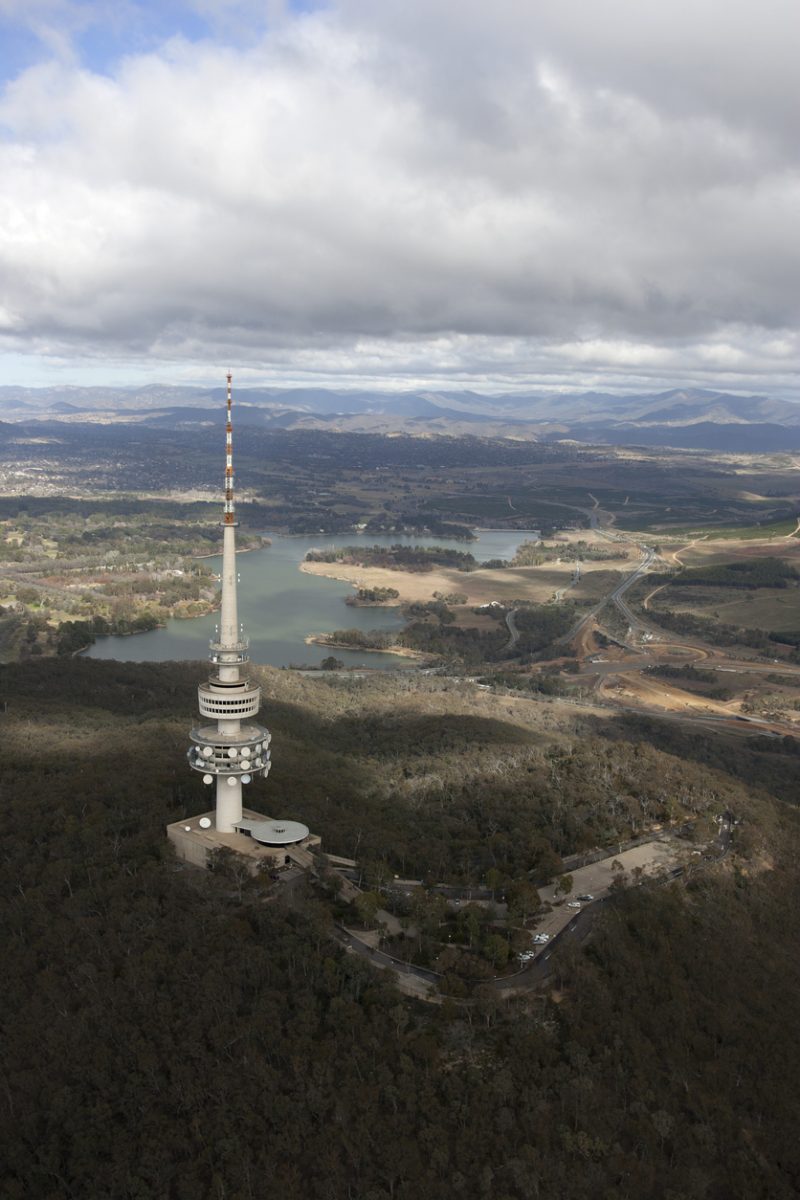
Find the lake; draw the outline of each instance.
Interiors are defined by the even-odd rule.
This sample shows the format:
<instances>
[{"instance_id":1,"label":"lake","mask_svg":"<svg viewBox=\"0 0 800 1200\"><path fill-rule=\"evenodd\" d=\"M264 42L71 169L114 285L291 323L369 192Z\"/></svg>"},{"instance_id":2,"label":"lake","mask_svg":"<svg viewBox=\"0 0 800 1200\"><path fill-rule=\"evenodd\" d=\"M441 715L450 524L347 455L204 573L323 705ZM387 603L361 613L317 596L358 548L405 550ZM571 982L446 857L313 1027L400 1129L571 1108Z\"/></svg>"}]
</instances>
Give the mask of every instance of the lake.
<instances>
[{"instance_id":1,"label":"lake","mask_svg":"<svg viewBox=\"0 0 800 1200\"><path fill-rule=\"evenodd\" d=\"M398 608L348 607L343 601L354 592L348 583L301 572L298 568L308 550L356 543L363 538L352 534L333 539L320 536L287 536L270 533L272 547L236 556L239 572L239 617L249 638L252 661L275 666L316 665L332 653L348 667L397 668L408 664L400 655L345 650L305 644L305 636L345 628L397 630L405 625ZM136 662L205 659L219 617L217 613L190 620L169 620L164 628L130 637L100 637L86 653L88 657ZM425 544L470 551L480 561L496 558L511 558L521 541L539 536L536 531L489 530L480 532L476 541L468 543L442 538L396 535L363 537L364 545ZM211 569L219 573L222 557L209 560Z\"/></svg>"}]
</instances>

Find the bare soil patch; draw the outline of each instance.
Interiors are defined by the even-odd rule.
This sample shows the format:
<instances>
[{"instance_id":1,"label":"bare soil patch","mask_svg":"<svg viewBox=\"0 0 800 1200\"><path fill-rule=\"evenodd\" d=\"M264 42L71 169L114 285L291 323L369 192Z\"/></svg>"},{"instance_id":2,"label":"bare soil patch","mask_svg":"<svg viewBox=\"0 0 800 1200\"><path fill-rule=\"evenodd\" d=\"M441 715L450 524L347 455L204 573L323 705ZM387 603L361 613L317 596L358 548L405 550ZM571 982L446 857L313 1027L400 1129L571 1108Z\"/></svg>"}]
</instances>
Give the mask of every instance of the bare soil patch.
<instances>
[{"instance_id":1,"label":"bare soil patch","mask_svg":"<svg viewBox=\"0 0 800 1200\"><path fill-rule=\"evenodd\" d=\"M557 591L567 588L574 576L575 563L550 563L537 567L525 567L465 572L441 567L428 572L405 572L376 567L367 567L337 563L304 562L300 566L301 571L336 579L363 588L394 587L400 594L398 603L426 602L434 598L435 591L445 594L459 592L467 596L467 608L496 601L507 604L519 599L540 603L550 602ZM581 564L581 578L574 587L570 587L564 598L579 601L594 601L614 588L621 575L609 568L609 562Z\"/></svg>"},{"instance_id":2,"label":"bare soil patch","mask_svg":"<svg viewBox=\"0 0 800 1200\"><path fill-rule=\"evenodd\" d=\"M614 676L615 684L606 690L615 698L623 700L630 699L655 707L675 712L702 712L730 716L735 716L740 710L740 701L717 701L689 692L653 677L646 678L639 675Z\"/></svg>"}]
</instances>

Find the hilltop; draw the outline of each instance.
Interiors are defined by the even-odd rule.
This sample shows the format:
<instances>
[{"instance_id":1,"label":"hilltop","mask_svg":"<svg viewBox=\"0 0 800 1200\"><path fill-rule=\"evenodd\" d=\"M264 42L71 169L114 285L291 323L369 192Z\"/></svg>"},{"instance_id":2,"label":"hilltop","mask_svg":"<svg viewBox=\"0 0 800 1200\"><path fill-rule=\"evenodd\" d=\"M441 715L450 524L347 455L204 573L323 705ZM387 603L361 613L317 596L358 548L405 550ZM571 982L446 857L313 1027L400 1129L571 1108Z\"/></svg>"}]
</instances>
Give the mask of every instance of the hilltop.
<instances>
[{"instance_id":1,"label":"hilltop","mask_svg":"<svg viewBox=\"0 0 800 1200\"><path fill-rule=\"evenodd\" d=\"M162 834L165 821L197 809L201 785L190 777L182 754L200 666L50 661L2 669L0 684L7 795L0 883L4 930L3 1090L4 1155L0 1185L5 1197L78 1195L207 1197L258 1194L262 1178L289 1200L326 1200L351 1193L381 1200L526 1200L536 1193L580 1200L618 1193L635 1200L677 1197L790 1200L800 1177L794 1146L798 905L797 756L787 747L683 735L655 724L647 731L549 704L508 701L435 680L409 682L400 693L393 680L316 682L274 670L262 674L276 755L264 806L311 819L329 844L396 867L460 873L489 853L528 864L536 845L571 848L586 834L578 803L599 820L629 820L649 791L698 806L729 802L744 820L733 857L691 882L625 894L598 926L588 950L561 954L550 988L518 1002L420 1006L401 998L390 978L344 952L332 937L328 909L314 894L240 899L225 879L175 866Z\"/></svg>"}]
</instances>

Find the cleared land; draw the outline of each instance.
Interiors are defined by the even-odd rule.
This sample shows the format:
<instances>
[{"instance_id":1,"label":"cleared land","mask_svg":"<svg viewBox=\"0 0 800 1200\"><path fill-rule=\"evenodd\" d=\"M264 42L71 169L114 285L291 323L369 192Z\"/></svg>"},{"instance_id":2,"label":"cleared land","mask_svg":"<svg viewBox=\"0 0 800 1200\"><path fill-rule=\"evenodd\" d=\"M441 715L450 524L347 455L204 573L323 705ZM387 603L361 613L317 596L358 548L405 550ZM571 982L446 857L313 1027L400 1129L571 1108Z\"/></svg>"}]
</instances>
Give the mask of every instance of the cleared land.
<instances>
[{"instance_id":1,"label":"cleared land","mask_svg":"<svg viewBox=\"0 0 800 1200\"><path fill-rule=\"evenodd\" d=\"M438 568L425 572L400 571L377 567L331 563L305 562L300 566L302 571L344 581L361 588L394 587L400 592L399 603L416 603L431 600L436 592L444 594L459 592L467 596L465 610L495 601L507 604L519 598L541 604L550 602L558 592L567 590L569 600L578 603L594 602L617 585L623 572L631 571L635 559L623 557L628 547L621 545L619 558L580 562L580 577L575 584L576 564L571 561L549 561L539 566L481 569L465 572L450 568ZM583 530L558 539L567 542L582 541L608 550L609 542L591 531ZM467 615L462 615L461 622L470 625Z\"/></svg>"},{"instance_id":2,"label":"cleared land","mask_svg":"<svg viewBox=\"0 0 800 1200\"><path fill-rule=\"evenodd\" d=\"M653 606L657 612L659 598L663 605L675 611L691 613L703 617L713 616L719 622L747 628L754 628L778 631L795 631L800 629L800 598L796 589L758 589L743 595L726 589L717 589L718 595L707 594L693 603L691 595L677 597L674 590L662 593Z\"/></svg>"}]
</instances>

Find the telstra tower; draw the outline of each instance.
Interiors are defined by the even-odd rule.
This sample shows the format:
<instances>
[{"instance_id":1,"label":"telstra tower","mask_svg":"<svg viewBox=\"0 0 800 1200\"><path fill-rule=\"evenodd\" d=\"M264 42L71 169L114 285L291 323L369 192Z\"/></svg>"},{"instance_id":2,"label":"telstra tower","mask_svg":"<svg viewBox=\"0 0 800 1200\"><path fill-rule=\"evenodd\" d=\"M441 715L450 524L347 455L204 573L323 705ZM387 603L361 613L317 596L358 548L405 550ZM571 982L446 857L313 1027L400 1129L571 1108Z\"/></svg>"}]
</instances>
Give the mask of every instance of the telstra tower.
<instances>
[{"instance_id":1,"label":"telstra tower","mask_svg":"<svg viewBox=\"0 0 800 1200\"><path fill-rule=\"evenodd\" d=\"M167 834L179 857L197 866L210 866L214 852L224 847L248 858L252 873L265 863L280 870L290 865L308 870L313 864L312 854L320 845L320 838L299 821L267 818L262 814L243 808L243 786L269 774L271 733L253 720L262 704L260 686L248 678L248 642L238 621L233 457L232 451L232 376L227 374L225 497L223 515L223 549L220 622L208 656L212 667L209 679L197 687L201 722L191 730L190 767L201 773L206 786L216 782L215 811L167 825Z\"/></svg>"},{"instance_id":2,"label":"telstra tower","mask_svg":"<svg viewBox=\"0 0 800 1200\"><path fill-rule=\"evenodd\" d=\"M242 823L242 788L258 776L266 777L270 768L270 732L253 721L261 705L260 686L248 678L249 644L238 621L235 533L238 523L235 516L232 444L232 375L227 373L227 388L225 494L223 522L223 558L221 576L221 613L216 638L210 642L209 658L212 668L208 681L198 685L199 714L217 724L201 724L191 730L192 746L188 753L190 765L203 774L203 781L210 786L216 779L215 825L218 832L233 833Z\"/></svg>"}]
</instances>

